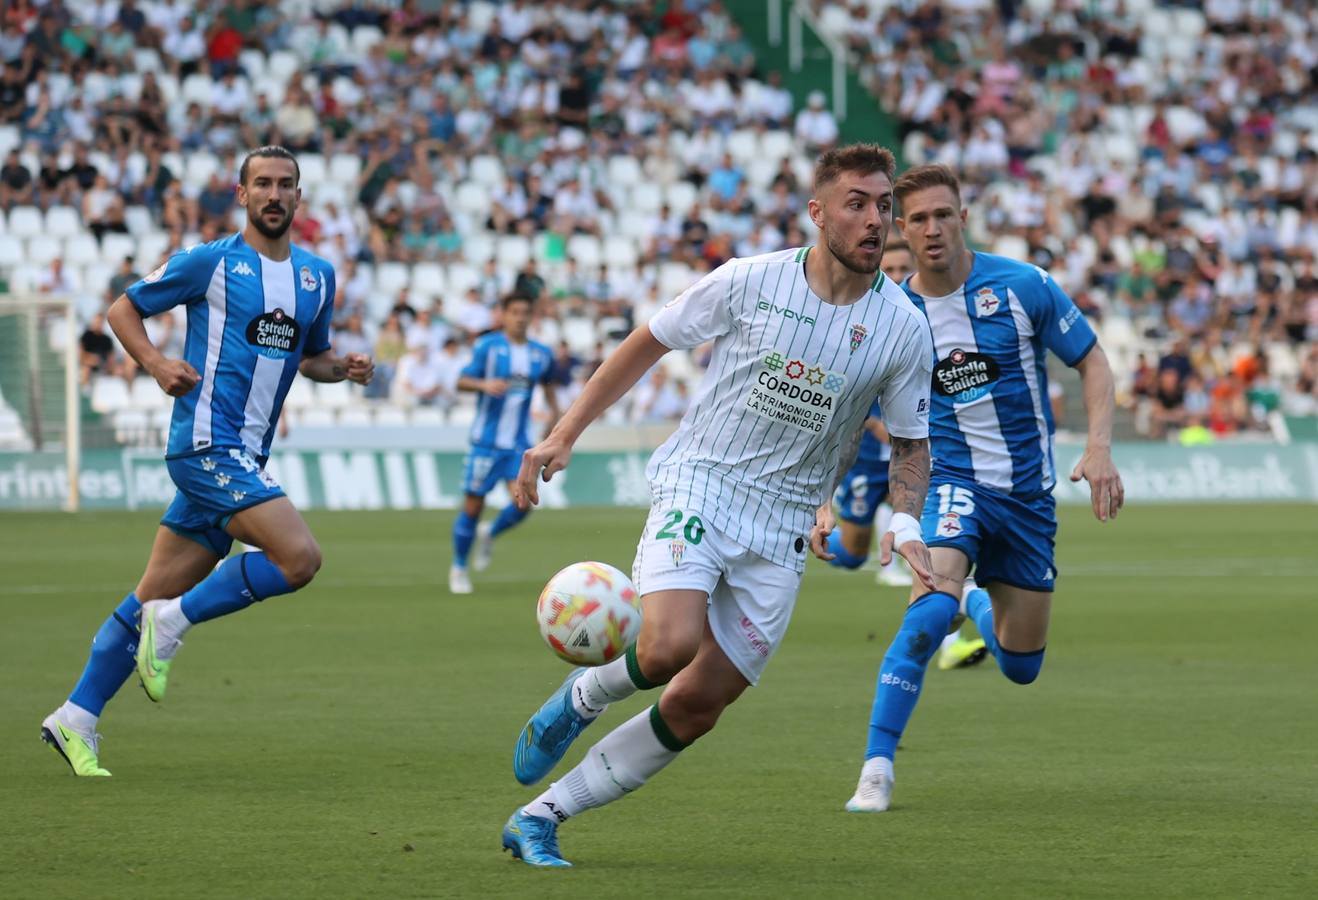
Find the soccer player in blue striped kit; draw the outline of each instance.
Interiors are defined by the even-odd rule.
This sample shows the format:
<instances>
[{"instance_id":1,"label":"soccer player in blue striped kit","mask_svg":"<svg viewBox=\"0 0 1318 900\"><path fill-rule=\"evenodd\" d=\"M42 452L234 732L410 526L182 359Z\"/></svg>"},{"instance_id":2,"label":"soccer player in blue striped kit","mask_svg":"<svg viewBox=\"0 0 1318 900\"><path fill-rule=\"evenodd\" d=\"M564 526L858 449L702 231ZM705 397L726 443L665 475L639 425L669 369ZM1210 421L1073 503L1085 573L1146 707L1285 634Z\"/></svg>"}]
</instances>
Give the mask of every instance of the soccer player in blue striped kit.
<instances>
[{"instance_id":1,"label":"soccer player in blue striped kit","mask_svg":"<svg viewBox=\"0 0 1318 900\"><path fill-rule=\"evenodd\" d=\"M106 703L136 669L149 699L162 700L170 668L186 632L194 625L244 609L252 603L297 590L309 583L321 565L321 551L303 519L264 467L287 391L297 373L316 381L369 383L373 374L373 361L364 354L335 355L329 341L336 282L331 264L290 242L288 234L300 197L298 164L290 152L270 145L250 152L241 165L236 194L248 217L242 232L179 252L127 290L112 305L107 318L124 347L175 401L166 455L168 471L179 491L161 521L142 579L97 631L85 670L66 702L42 722L41 736L81 776L110 776L100 764L96 724ZM167 359L149 339L142 320L185 304L188 325L183 359ZM234 538L261 549L228 556Z\"/></svg>"},{"instance_id":2,"label":"soccer player in blue striped kit","mask_svg":"<svg viewBox=\"0 0 1318 900\"><path fill-rule=\"evenodd\" d=\"M529 422L533 389L541 386L552 426L560 414L552 381L553 354L550 348L527 337L534 302L528 297L513 293L501 301L502 322L500 330L484 335L475 342L472 359L459 375L458 389L478 392L477 411L470 433L471 446L465 462L463 480L464 504L456 516L453 528L454 557L449 572L449 587L452 594L469 594L473 590L468 569L468 557L475 546L474 568L480 571L489 566L494 538L523 521L529 513L509 501L492 522L478 525L487 494L501 481L511 484L519 474L523 453L530 447Z\"/></svg>"},{"instance_id":3,"label":"soccer player in blue striped kit","mask_svg":"<svg viewBox=\"0 0 1318 900\"><path fill-rule=\"evenodd\" d=\"M1042 668L1055 580L1054 426L1048 395L1044 353L1049 350L1080 373L1088 422L1087 446L1070 479L1089 481L1094 515L1102 522L1116 516L1124 501L1123 486L1110 452L1114 384L1108 360L1081 311L1042 268L967 249L964 241L965 213L956 176L943 164L911 168L896 181L894 193L903 214L896 220L914 256L916 272L902 286L929 322L935 351L930 410L931 480L920 525L931 555L936 591L914 590L902 624L881 664L871 715L865 759L857 788L845 809L855 812L881 812L890 808L895 750L918 700L929 661L949 630L964 616L972 619L1004 675L1016 684L1032 684Z\"/></svg>"}]
</instances>

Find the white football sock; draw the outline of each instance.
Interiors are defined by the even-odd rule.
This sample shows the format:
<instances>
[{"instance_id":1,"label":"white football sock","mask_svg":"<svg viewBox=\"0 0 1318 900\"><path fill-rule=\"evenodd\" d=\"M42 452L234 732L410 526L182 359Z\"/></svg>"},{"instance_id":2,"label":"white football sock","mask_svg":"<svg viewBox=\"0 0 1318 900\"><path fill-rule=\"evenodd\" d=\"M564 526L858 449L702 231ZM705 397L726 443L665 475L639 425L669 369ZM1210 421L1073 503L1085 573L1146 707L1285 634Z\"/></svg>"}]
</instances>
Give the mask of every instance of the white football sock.
<instances>
[{"instance_id":1,"label":"white football sock","mask_svg":"<svg viewBox=\"0 0 1318 900\"><path fill-rule=\"evenodd\" d=\"M874 780L881 776L886 776L890 779L895 780L893 765L893 761L885 757L873 757L865 761L861 775L863 780Z\"/></svg>"},{"instance_id":2,"label":"white football sock","mask_svg":"<svg viewBox=\"0 0 1318 900\"><path fill-rule=\"evenodd\" d=\"M181 596L169 600L149 602L162 604L157 608L156 615L157 645L156 652L160 658L170 658L176 650L186 632L192 625L183 612L181 606Z\"/></svg>"},{"instance_id":3,"label":"white football sock","mask_svg":"<svg viewBox=\"0 0 1318 900\"><path fill-rule=\"evenodd\" d=\"M661 742L650 720L654 712L652 707L638 714L611 732L590 748L583 760L525 809L530 814L561 822L588 809L602 806L636 790L676 758L680 753L670 749Z\"/></svg>"},{"instance_id":4,"label":"white football sock","mask_svg":"<svg viewBox=\"0 0 1318 900\"><path fill-rule=\"evenodd\" d=\"M585 692L586 683L590 674L589 669L575 680L569 690L570 697L574 710L584 719L590 720L597 717L607 709L607 704L596 706L591 706Z\"/></svg>"},{"instance_id":5,"label":"white football sock","mask_svg":"<svg viewBox=\"0 0 1318 900\"><path fill-rule=\"evenodd\" d=\"M602 711L608 704L622 700L637 692L638 688L629 672L626 654L604 665L590 668L578 679L574 688L580 687L581 705L576 708L579 713L586 715L582 707ZM578 691L573 689L574 707L577 703Z\"/></svg>"},{"instance_id":6,"label":"white football sock","mask_svg":"<svg viewBox=\"0 0 1318 900\"><path fill-rule=\"evenodd\" d=\"M66 701L57 711L57 717L61 720L72 730L85 734L93 734L99 717L70 701Z\"/></svg>"}]
</instances>

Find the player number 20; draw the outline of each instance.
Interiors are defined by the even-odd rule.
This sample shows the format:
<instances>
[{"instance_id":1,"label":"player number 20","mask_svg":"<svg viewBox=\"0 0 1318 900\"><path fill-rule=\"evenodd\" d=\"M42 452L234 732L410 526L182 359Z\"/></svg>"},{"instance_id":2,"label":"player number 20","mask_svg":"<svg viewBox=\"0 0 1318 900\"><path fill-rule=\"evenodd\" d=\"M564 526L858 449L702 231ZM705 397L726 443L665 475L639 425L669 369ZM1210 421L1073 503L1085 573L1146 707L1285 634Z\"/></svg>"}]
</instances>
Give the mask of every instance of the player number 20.
<instances>
[{"instance_id":1,"label":"player number 20","mask_svg":"<svg viewBox=\"0 0 1318 900\"><path fill-rule=\"evenodd\" d=\"M656 539L666 539L673 540L678 538L678 534L673 529L681 523L685 515L681 510L671 510L666 515L666 521L663 528L655 535ZM698 516L692 515L686 521L682 532L686 539L693 545L698 545L703 538L705 531L702 521Z\"/></svg>"},{"instance_id":2,"label":"player number 20","mask_svg":"<svg viewBox=\"0 0 1318 900\"><path fill-rule=\"evenodd\" d=\"M947 484L938 486L937 492L940 498L938 514L943 515L951 512L961 516L971 515L974 511L975 505L972 491L966 488Z\"/></svg>"}]
</instances>

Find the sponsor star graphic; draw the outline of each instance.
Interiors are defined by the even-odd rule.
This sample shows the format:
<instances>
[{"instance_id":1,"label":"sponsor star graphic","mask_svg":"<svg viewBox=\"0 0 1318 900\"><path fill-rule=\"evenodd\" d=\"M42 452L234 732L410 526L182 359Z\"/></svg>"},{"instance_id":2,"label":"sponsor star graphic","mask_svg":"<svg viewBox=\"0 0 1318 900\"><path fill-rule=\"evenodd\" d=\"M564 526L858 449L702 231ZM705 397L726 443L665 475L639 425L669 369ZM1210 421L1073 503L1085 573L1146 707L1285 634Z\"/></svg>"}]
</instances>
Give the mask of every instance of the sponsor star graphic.
<instances>
[{"instance_id":1,"label":"sponsor star graphic","mask_svg":"<svg viewBox=\"0 0 1318 900\"><path fill-rule=\"evenodd\" d=\"M793 360L787 364L785 372L788 378L795 380L801 378L805 372L805 368L802 362L798 360Z\"/></svg>"},{"instance_id":2,"label":"sponsor star graphic","mask_svg":"<svg viewBox=\"0 0 1318 900\"><path fill-rule=\"evenodd\" d=\"M816 366L809 369L806 373L806 379L810 385L818 385L823 381L824 371Z\"/></svg>"}]
</instances>

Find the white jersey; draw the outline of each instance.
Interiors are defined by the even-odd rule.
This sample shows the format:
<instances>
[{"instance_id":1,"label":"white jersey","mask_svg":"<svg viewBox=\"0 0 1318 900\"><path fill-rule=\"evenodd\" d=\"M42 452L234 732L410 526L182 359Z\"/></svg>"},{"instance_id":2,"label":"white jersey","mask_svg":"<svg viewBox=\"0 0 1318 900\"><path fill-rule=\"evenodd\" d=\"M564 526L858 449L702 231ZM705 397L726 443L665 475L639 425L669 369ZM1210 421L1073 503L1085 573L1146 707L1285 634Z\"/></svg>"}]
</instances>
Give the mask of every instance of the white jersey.
<instances>
[{"instance_id":1,"label":"white jersey","mask_svg":"<svg viewBox=\"0 0 1318 900\"><path fill-rule=\"evenodd\" d=\"M822 301L807 285L804 268L809 246L729 261L670 302L648 323L653 336L670 349L687 349L715 340L710 366L676 432L652 455L646 472L656 502L697 515L729 539L779 565L802 572L815 512L832 490L842 447L858 431L877 397L890 435L910 439L927 438L933 349L929 326L902 290L880 274L870 290L852 305L839 306Z\"/></svg>"}]
</instances>

